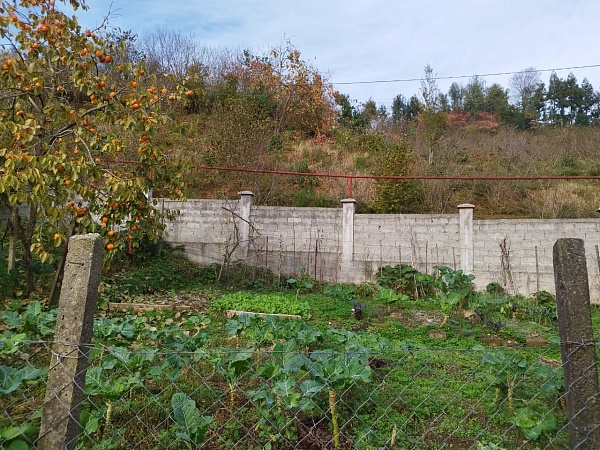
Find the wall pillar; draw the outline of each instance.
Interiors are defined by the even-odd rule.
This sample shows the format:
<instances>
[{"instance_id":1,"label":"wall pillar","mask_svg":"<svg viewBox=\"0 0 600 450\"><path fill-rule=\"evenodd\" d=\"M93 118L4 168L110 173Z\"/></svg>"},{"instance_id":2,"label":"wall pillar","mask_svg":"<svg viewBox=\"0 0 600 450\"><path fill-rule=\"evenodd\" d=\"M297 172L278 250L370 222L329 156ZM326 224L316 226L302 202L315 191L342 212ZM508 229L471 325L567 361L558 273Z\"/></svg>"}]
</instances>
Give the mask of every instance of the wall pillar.
<instances>
[{"instance_id":1,"label":"wall pillar","mask_svg":"<svg viewBox=\"0 0 600 450\"><path fill-rule=\"evenodd\" d=\"M239 208L238 234L239 244L240 258L246 258L249 252L250 238L250 220L254 194L248 190L239 192L240 197Z\"/></svg>"},{"instance_id":2,"label":"wall pillar","mask_svg":"<svg viewBox=\"0 0 600 450\"><path fill-rule=\"evenodd\" d=\"M353 261L354 257L354 222L355 206L357 202L355 199L348 198L342 200L343 211L342 214L342 240L341 263L347 263Z\"/></svg>"},{"instance_id":3,"label":"wall pillar","mask_svg":"<svg viewBox=\"0 0 600 450\"><path fill-rule=\"evenodd\" d=\"M474 247L473 224L473 211L475 206L472 204L463 204L458 205L459 215L459 229L460 251L460 269L462 269L464 273L471 274L474 272Z\"/></svg>"}]
</instances>

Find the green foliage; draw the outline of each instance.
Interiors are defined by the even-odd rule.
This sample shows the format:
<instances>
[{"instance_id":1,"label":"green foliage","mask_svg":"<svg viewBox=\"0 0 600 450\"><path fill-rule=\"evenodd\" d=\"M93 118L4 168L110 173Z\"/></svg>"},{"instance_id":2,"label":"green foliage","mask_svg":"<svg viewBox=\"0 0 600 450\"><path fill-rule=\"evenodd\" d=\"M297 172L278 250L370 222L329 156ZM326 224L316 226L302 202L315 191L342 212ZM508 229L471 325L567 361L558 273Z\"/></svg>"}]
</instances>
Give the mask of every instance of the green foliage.
<instances>
[{"instance_id":1,"label":"green foliage","mask_svg":"<svg viewBox=\"0 0 600 450\"><path fill-rule=\"evenodd\" d=\"M575 176L582 175L583 170L582 169L579 162L576 158L571 155L567 154L568 155L564 155L558 163L558 174L564 176Z\"/></svg>"},{"instance_id":2,"label":"green foliage","mask_svg":"<svg viewBox=\"0 0 600 450\"><path fill-rule=\"evenodd\" d=\"M397 179L379 179L375 181L376 197L374 204L377 211L381 213L408 213L416 211L419 198L419 186L412 181L404 181ZM399 143L386 145L382 152L377 156L379 163L379 174L389 176L406 176L412 174L412 168L413 158L412 153L408 150L406 142L403 141Z\"/></svg>"},{"instance_id":3,"label":"green foliage","mask_svg":"<svg viewBox=\"0 0 600 450\"><path fill-rule=\"evenodd\" d=\"M406 294L396 292L394 289L379 286L373 298L374 301L380 303L387 305L392 305L400 303L409 300L410 297Z\"/></svg>"},{"instance_id":4,"label":"green foliage","mask_svg":"<svg viewBox=\"0 0 600 450\"><path fill-rule=\"evenodd\" d=\"M283 286L287 288L296 290L299 293L306 293L313 292L320 287L320 283L312 278L307 274L305 270L301 270L299 274L293 277L286 278L283 282Z\"/></svg>"},{"instance_id":5,"label":"green foliage","mask_svg":"<svg viewBox=\"0 0 600 450\"><path fill-rule=\"evenodd\" d=\"M448 312L459 302L481 306L486 319L513 322L515 327L530 327L532 318L526 308L551 306L555 299L544 291L531 298L509 296L493 286L488 293L472 293L472 275L438 266L436 276L421 274L409 265L381 269L381 285L366 283L362 285L335 284L315 293L317 283L305 276L286 283L294 291L284 294L250 293L227 293L214 302L260 303L307 309L314 314L309 321L239 316L225 322L221 314L191 312L151 311L135 314L100 310L93 330L97 344L90 349L85 389L86 399L80 421L88 439L81 448L125 448L136 431L127 426L133 414L156 426L148 447L199 448L209 439L216 448L246 445L263 448L285 448L300 438L305 426L298 418L327 420L339 442L343 435L366 448L389 448L390 431L397 426L396 448L411 448L426 425L442 439L447 431L479 448L496 449L524 446L523 438L538 446L559 446L565 441L564 416L558 405L562 387L559 349L550 338L551 346L543 349L510 348L488 349L475 343L478 335L488 331L483 320L452 317L444 331L448 340L437 343L445 349L431 349L430 331L435 331L430 320L449 300ZM39 336L44 309L34 304L30 309L16 306L2 313L5 329L0 344L0 369L4 374L1 395L9 410L20 403L23 388L32 393L39 385L43 372L32 379L24 372L19 383L13 361L33 355L27 333L18 333L28 317L28 333ZM360 323L350 319L350 304L366 300L375 305L400 305L394 315L373 314ZM0 445L5 447L16 441L31 442L30 435L3 434L7 427L0 421ZM415 291L430 302L414 302L400 289L404 286L413 296ZM16 423L38 423L27 416L14 416ZM466 414L489 418L485 421L464 419ZM418 424L406 419L410 415L419 416ZM594 309L594 328L600 316ZM299 289L313 293L301 297ZM513 331L502 329L503 338ZM390 408L390 401L402 408ZM442 446L442 440L430 444ZM215 432L208 435L213 423Z\"/></svg>"},{"instance_id":6,"label":"green foliage","mask_svg":"<svg viewBox=\"0 0 600 450\"><path fill-rule=\"evenodd\" d=\"M25 422L17 426L13 426L5 427L0 424L0 449L11 450L28 450L31 448L29 443L32 442L39 429L30 422Z\"/></svg>"},{"instance_id":7,"label":"green foliage","mask_svg":"<svg viewBox=\"0 0 600 450\"><path fill-rule=\"evenodd\" d=\"M529 440L534 441L538 440L543 433L555 431L558 427L556 416L550 412L540 415L528 407L517 409L516 414L513 420L514 424L517 425Z\"/></svg>"},{"instance_id":8,"label":"green foliage","mask_svg":"<svg viewBox=\"0 0 600 450\"><path fill-rule=\"evenodd\" d=\"M171 400L172 418L176 424L177 430L175 434L177 438L185 444L187 448L192 449L198 448L204 441L208 428L213 421L212 417L208 416L203 416L196 406L196 402L186 394L181 392L173 394Z\"/></svg>"},{"instance_id":9,"label":"green foliage","mask_svg":"<svg viewBox=\"0 0 600 450\"><path fill-rule=\"evenodd\" d=\"M423 274L416 269L409 265L403 264L393 266L387 265L379 269L377 281L380 286L392 289L398 293L407 295L413 299L422 299L431 297L435 292L438 286L435 278L428 274Z\"/></svg>"},{"instance_id":10,"label":"green foliage","mask_svg":"<svg viewBox=\"0 0 600 450\"><path fill-rule=\"evenodd\" d=\"M293 192L292 196L294 199L294 204L300 207L335 207L337 203L335 200L322 194L317 193L313 188L304 188ZM305 176L300 178L306 178Z\"/></svg>"},{"instance_id":11,"label":"green foliage","mask_svg":"<svg viewBox=\"0 0 600 450\"><path fill-rule=\"evenodd\" d=\"M355 300L357 295L357 287L352 284L345 284L337 283L332 286L328 285L323 288L323 294L332 298L336 300L349 302L349 303Z\"/></svg>"},{"instance_id":12,"label":"green foliage","mask_svg":"<svg viewBox=\"0 0 600 450\"><path fill-rule=\"evenodd\" d=\"M305 301L297 299L295 295L277 293L267 294L256 294L249 292L236 292L238 293L227 294L213 301L211 307L219 311L232 310L237 310L253 312L273 314L273 313L299 315L305 317L309 316L309 309L308 305Z\"/></svg>"},{"instance_id":13,"label":"green foliage","mask_svg":"<svg viewBox=\"0 0 600 450\"><path fill-rule=\"evenodd\" d=\"M21 331L30 339L43 338L51 337L54 333L54 327L56 322L57 310L53 309L45 311L39 301L34 301L27 305L23 313L19 312L21 305L14 303L15 309L10 309L2 311L1 318L9 329Z\"/></svg>"},{"instance_id":14,"label":"green foliage","mask_svg":"<svg viewBox=\"0 0 600 450\"><path fill-rule=\"evenodd\" d=\"M103 282L103 296L110 301L117 302L136 296L141 296L159 292L167 292L197 289L215 282L217 272L214 267L201 267L189 261L180 249L171 248L167 246L160 255L148 256L144 262L122 270L112 272Z\"/></svg>"},{"instance_id":15,"label":"green foliage","mask_svg":"<svg viewBox=\"0 0 600 450\"><path fill-rule=\"evenodd\" d=\"M471 274L465 274L461 269L455 270L448 267L438 265L433 268L438 271L439 275L438 276L441 283L439 283L442 292L447 295L457 297L457 304L462 307L475 292L473 282L475 276Z\"/></svg>"},{"instance_id":16,"label":"green foliage","mask_svg":"<svg viewBox=\"0 0 600 450\"><path fill-rule=\"evenodd\" d=\"M0 397L6 396L19 388L22 383L38 379L45 373L43 370L35 368L31 366L26 366L19 369L13 367L1 365L0 368Z\"/></svg>"}]
</instances>

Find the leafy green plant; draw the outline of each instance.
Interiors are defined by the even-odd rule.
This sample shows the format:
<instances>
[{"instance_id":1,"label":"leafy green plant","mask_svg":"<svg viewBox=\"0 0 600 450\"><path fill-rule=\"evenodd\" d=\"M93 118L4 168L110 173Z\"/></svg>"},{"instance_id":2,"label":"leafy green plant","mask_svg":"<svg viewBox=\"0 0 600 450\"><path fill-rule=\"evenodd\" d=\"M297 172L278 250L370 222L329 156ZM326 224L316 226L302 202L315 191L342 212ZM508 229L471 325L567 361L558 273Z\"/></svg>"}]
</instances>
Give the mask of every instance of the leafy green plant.
<instances>
[{"instance_id":1,"label":"leafy green plant","mask_svg":"<svg viewBox=\"0 0 600 450\"><path fill-rule=\"evenodd\" d=\"M171 398L172 417L176 425L177 429L175 434L178 439L185 444L187 448L191 450L199 447L204 441L206 433L210 425L213 421L213 418L209 416L203 416L196 406L196 402L186 394L180 392L174 394Z\"/></svg>"},{"instance_id":2,"label":"leafy green plant","mask_svg":"<svg viewBox=\"0 0 600 450\"><path fill-rule=\"evenodd\" d=\"M382 303L389 306L401 303L409 300L409 296L407 294L399 293L392 289L381 286L378 286L377 290L373 296L373 300L378 303Z\"/></svg>"},{"instance_id":3,"label":"leafy green plant","mask_svg":"<svg viewBox=\"0 0 600 450\"><path fill-rule=\"evenodd\" d=\"M251 348L238 351L231 351L221 355L211 355L210 360L214 365L216 372L223 376L229 387L229 405L230 411L233 415L235 408L237 383L244 375L250 371L254 352Z\"/></svg>"},{"instance_id":4,"label":"leafy green plant","mask_svg":"<svg viewBox=\"0 0 600 450\"><path fill-rule=\"evenodd\" d=\"M227 294L216 300L212 303L212 307L217 310L238 310L271 314L275 313L308 316L309 312L308 304L304 301L296 299L296 297L281 293L261 294L256 294L249 292L238 292L231 294Z\"/></svg>"},{"instance_id":5,"label":"leafy green plant","mask_svg":"<svg viewBox=\"0 0 600 450\"><path fill-rule=\"evenodd\" d=\"M246 391L250 398L265 411L257 426L260 431L260 435L268 438L268 446L272 442L296 441L295 416L300 411L308 411L313 409L314 405L312 396L316 393L310 391L307 379L298 387L294 375L304 369L307 364L307 358L298 352L297 343L293 339L285 342L278 342L271 353L272 357L263 361L256 371L255 376L265 380L260 389L251 389Z\"/></svg>"},{"instance_id":6,"label":"leafy green plant","mask_svg":"<svg viewBox=\"0 0 600 450\"><path fill-rule=\"evenodd\" d=\"M474 293L474 288L473 281L476 277L471 274L465 274L461 269L455 270L445 266L435 265L434 269L438 271L441 282L439 285L443 293L447 294L452 293L460 295L460 305L464 307L463 303L468 300L470 296Z\"/></svg>"},{"instance_id":7,"label":"leafy green plant","mask_svg":"<svg viewBox=\"0 0 600 450\"><path fill-rule=\"evenodd\" d=\"M123 338L129 340L133 339L137 335L137 331L132 321L132 317L126 317L125 318L117 317L101 317L94 320L94 335L106 342L112 343L118 341L118 338Z\"/></svg>"},{"instance_id":8,"label":"leafy green plant","mask_svg":"<svg viewBox=\"0 0 600 450\"><path fill-rule=\"evenodd\" d=\"M24 382L36 380L42 376L46 371L27 365L19 369L13 367L1 365L0 368L0 397L6 396L19 388Z\"/></svg>"},{"instance_id":9,"label":"leafy green plant","mask_svg":"<svg viewBox=\"0 0 600 450\"><path fill-rule=\"evenodd\" d=\"M54 328L56 321L57 313L57 309L52 309L44 311L40 301L35 301L28 304L24 312L19 313L18 309L12 309L2 311L2 319L10 329L16 329L26 334L31 339L51 337L54 333ZM14 305L18 308L20 305Z\"/></svg>"},{"instance_id":10,"label":"leafy green plant","mask_svg":"<svg viewBox=\"0 0 600 450\"><path fill-rule=\"evenodd\" d=\"M444 316L442 321L440 325L440 328L444 327L451 311L459 305L460 305L462 298L461 294L454 292L450 292L447 294L443 294L443 293L436 295L435 300L436 304L438 305Z\"/></svg>"},{"instance_id":11,"label":"leafy green plant","mask_svg":"<svg viewBox=\"0 0 600 450\"><path fill-rule=\"evenodd\" d=\"M286 278L283 285L288 288L296 290L297 297L300 293L308 293L313 291L320 285L317 281L311 278L306 272L305 268L303 268L298 276Z\"/></svg>"},{"instance_id":12,"label":"leafy green plant","mask_svg":"<svg viewBox=\"0 0 600 450\"><path fill-rule=\"evenodd\" d=\"M409 265L403 264L394 266L385 265L379 269L377 281L380 286L390 288L399 293L405 294L415 299L427 298L433 295L437 288L436 278L428 274L423 274L416 269Z\"/></svg>"},{"instance_id":13,"label":"leafy green plant","mask_svg":"<svg viewBox=\"0 0 600 450\"><path fill-rule=\"evenodd\" d=\"M0 341L0 355L11 355L17 353L21 347L27 344L27 335L24 333L14 333L10 331L6 331L2 334L2 338Z\"/></svg>"},{"instance_id":14,"label":"leafy green plant","mask_svg":"<svg viewBox=\"0 0 600 450\"><path fill-rule=\"evenodd\" d=\"M369 383L371 379L371 370L366 361L366 355L352 352L346 353L335 353L331 351L321 350L312 352L308 370L315 382L310 389L319 391L323 386L327 386L329 394L328 399L329 410L333 428L333 434L334 448L339 450L340 444L338 418L336 406L338 392L343 392L350 386L359 382Z\"/></svg>"},{"instance_id":15,"label":"leafy green plant","mask_svg":"<svg viewBox=\"0 0 600 450\"><path fill-rule=\"evenodd\" d=\"M513 423L518 426L529 440L536 441L544 433L554 431L557 427L557 420L555 415L551 412L546 412L541 415L526 407L517 410L513 419Z\"/></svg>"},{"instance_id":16,"label":"leafy green plant","mask_svg":"<svg viewBox=\"0 0 600 450\"><path fill-rule=\"evenodd\" d=\"M328 285L323 288L323 294L328 296L336 300L340 301L344 301L351 302L355 300L357 295L357 289L355 285L351 284L345 284L337 283L332 286Z\"/></svg>"},{"instance_id":17,"label":"leafy green plant","mask_svg":"<svg viewBox=\"0 0 600 450\"><path fill-rule=\"evenodd\" d=\"M29 422L25 422L17 426L4 427L0 424L0 449L11 450L28 450L32 448L30 444L33 440L38 430L36 426Z\"/></svg>"},{"instance_id":18,"label":"leafy green plant","mask_svg":"<svg viewBox=\"0 0 600 450\"><path fill-rule=\"evenodd\" d=\"M523 382L528 378L537 379L537 386L542 392L555 393L562 389L562 378L559 372L536 361L531 362L516 352L510 354L503 351L495 351L486 353L483 357L482 362L492 383L496 388L495 402L498 403L502 392L506 397L510 414L515 417L514 398L515 388L517 384Z\"/></svg>"}]
</instances>

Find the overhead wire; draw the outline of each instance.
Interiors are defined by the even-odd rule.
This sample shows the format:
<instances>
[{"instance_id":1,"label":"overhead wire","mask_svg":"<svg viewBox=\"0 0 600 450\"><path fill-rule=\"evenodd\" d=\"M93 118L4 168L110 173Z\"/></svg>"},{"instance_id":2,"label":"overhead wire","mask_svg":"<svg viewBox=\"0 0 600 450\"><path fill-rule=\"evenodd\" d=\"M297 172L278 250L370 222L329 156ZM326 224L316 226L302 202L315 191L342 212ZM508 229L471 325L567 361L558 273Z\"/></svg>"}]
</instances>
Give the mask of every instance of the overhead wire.
<instances>
[{"instance_id":1,"label":"overhead wire","mask_svg":"<svg viewBox=\"0 0 600 450\"><path fill-rule=\"evenodd\" d=\"M483 77L509 75L517 74L528 71L528 69L517 71L496 72L467 75L445 76L438 76L430 78L434 80L465 79L466 78ZM422 81L426 78L421 77L419 78L389 79L385 80L366 80L358 81L336 82L330 82L331 85L345 85L368 84L388 83L405 82L411 82ZM600 67L600 64L590 64L592 65L587 65L539 69L533 68L532 72L548 72L592 68L596 68Z\"/></svg>"}]
</instances>

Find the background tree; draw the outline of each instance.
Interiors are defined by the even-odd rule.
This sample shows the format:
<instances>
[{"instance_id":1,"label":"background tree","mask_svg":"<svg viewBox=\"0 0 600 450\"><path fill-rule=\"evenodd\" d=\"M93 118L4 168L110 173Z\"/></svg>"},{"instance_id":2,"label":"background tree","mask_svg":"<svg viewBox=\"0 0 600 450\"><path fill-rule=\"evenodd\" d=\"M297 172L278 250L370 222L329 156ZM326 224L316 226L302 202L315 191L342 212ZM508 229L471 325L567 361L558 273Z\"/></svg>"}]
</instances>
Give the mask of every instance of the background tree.
<instances>
[{"instance_id":1,"label":"background tree","mask_svg":"<svg viewBox=\"0 0 600 450\"><path fill-rule=\"evenodd\" d=\"M420 195L418 186L413 181L404 181L396 179L384 179L375 181L376 198L374 203L376 211L382 213L410 213L414 211L419 201ZM382 140L379 144L380 151L377 157L380 173L380 175L405 176L412 174L413 156L405 141L400 141L396 143L384 142L382 136L378 138Z\"/></svg>"},{"instance_id":2,"label":"background tree","mask_svg":"<svg viewBox=\"0 0 600 450\"><path fill-rule=\"evenodd\" d=\"M584 92L578 84L576 77L571 72L564 81L553 72L550 78L547 94L548 106L548 117L550 122L556 125L563 126L574 124L578 112L582 106L584 96Z\"/></svg>"},{"instance_id":3,"label":"background tree","mask_svg":"<svg viewBox=\"0 0 600 450\"><path fill-rule=\"evenodd\" d=\"M170 74L181 80L189 72L191 68L199 64L199 56L198 47L191 35L185 35L173 28L159 27L143 35L141 42L140 48L146 58L146 62L149 72L157 74Z\"/></svg>"},{"instance_id":4,"label":"background tree","mask_svg":"<svg viewBox=\"0 0 600 450\"><path fill-rule=\"evenodd\" d=\"M163 228L162 219L165 212L156 209L146 195L152 189L164 196L180 196L181 169L172 164L166 149L156 147L155 129L166 120L160 108L187 91L184 85L178 86L178 92L170 91L156 84L155 77L149 76L143 60L134 65L126 59L126 40L111 39L104 26L96 30L82 30L76 18L60 11L53 0L0 1L0 5L0 36L9 46L9 52L0 63L0 204L13 212L21 205L27 205L28 217L14 216L12 228L18 234L29 290L34 289L34 256L47 262L52 260L51 248L62 245L72 232L100 231L106 244L106 263L113 261L125 252L131 252L145 239L157 240ZM65 7L85 7L84 2L64 1Z\"/></svg>"},{"instance_id":5,"label":"background tree","mask_svg":"<svg viewBox=\"0 0 600 450\"><path fill-rule=\"evenodd\" d=\"M420 91L421 95L423 108L420 115L420 119L423 129L425 140L429 148L429 156L428 160L430 165L433 164L433 160L436 146L438 141L442 136L446 127L446 112L440 101L441 97L433 69L428 65L425 68L425 77L421 82L421 87Z\"/></svg>"},{"instance_id":6,"label":"background tree","mask_svg":"<svg viewBox=\"0 0 600 450\"><path fill-rule=\"evenodd\" d=\"M231 74L237 81L239 92L245 95L253 95L268 100L264 103L270 108L269 112L277 124L277 131L293 130L305 135L318 135L329 130L337 114L333 89L321 73L301 58L301 54L289 41L283 45L273 48L264 56L254 55L248 51L244 51L244 63Z\"/></svg>"},{"instance_id":7,"label":"background tree","mask_svg":"<svg viewBox=\"0 0 600 450\"><path fill-rule=\"evenodd\" d=\"M495 114L503 118L508 117L509 110L508 91L503 88L500 84L494 83L485 91L485 110L491 114Z\"/></svg>"},{"instance_id":8,"label":"background tree","mask_svg":"<svg viewBox=\"0 0 600 450\"><path fill-rule=\"evenodd\" d=\"M411 96L411 98L407 100L402 94L398 94L393 100L392 104L391 119L393 123L400 123L407 124L414 120L419 116L422 106L417 96L415 95Z\"/></svg>"},{"instance_id":9,"label":"background tree","mask_svg":"<svg viewBox=\"0 0 600 450\"><path fill-rule=\"evenodd\" d=\"M465 110L471 113L472 117L475 117L476 113L481 111L485 111L486 102L485 99L486 95L485 81L476 75L470 80L465 89L464 106Z\"/></svg>"},{"instance_id":10,"label":"background tree","mask_svg":"<svg viewBox=\"0 0 600 450\"><path fill-rule=\"evenodd\" d=\"M584 77L579 90L579 103L576 110L574 123L577 125L589 125L594 118L593 110L594 104L598 104L598 94L594 92L592 84Z\"/></svg>"},{"instance_id":11,"label":"background tree","mask_svg":"<svg viewBox=\"0 0 600 450\"><path fill-rule=\"evenodd\" d=\"M452 111L455 111L464 109L464 104L465 90L463 86L455 82L453 82L449 88L448 95L450 103L450 107Z\"/></svg>"},{"instance_id":12,"label":"background tree","mask_svg":"<svg viewBox=\"0 0 600 450\"><path fill-rule=\"evenodd\" d=\"M534 67L530 67L512 75L509 79L509 86L512 100L520 109L522 113L531 112L532 101L541 83L541 74Z\"/></svg>"}]
</instances>

